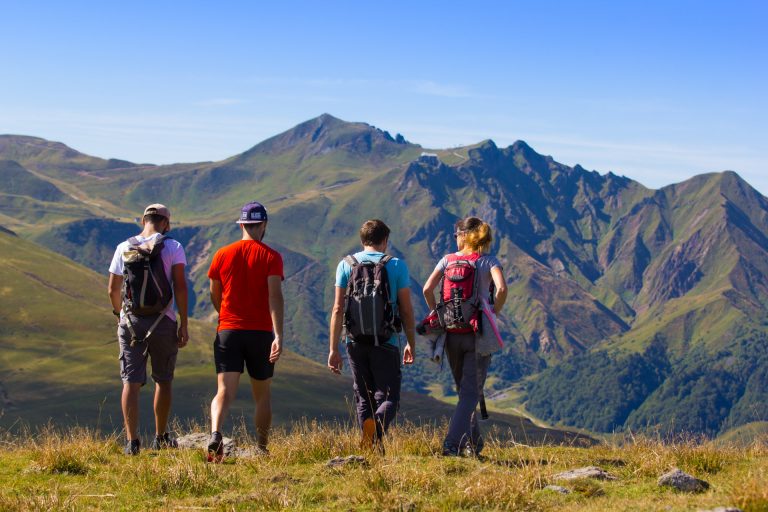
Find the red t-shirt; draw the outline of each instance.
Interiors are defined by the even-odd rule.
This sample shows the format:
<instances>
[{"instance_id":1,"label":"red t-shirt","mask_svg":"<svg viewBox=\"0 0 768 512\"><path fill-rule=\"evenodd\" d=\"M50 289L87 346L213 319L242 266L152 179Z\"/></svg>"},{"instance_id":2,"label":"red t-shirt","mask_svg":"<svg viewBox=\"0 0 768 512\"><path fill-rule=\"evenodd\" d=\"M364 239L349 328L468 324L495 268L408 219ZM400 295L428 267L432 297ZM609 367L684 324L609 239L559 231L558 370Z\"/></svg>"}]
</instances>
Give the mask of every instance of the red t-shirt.
<instances>
[{"instance_id":1,"label":"red t-shirt","mask_svg":"<svg viewBox=\"0 0 768 512\"><path fill-rule=\"evenodd\" d=\"M284 280L282 256L276 251L261 242L250 240L242 240L219 249L215 254L208 273L210 279L221 281L223 289L219 320L218 330L251 330L274 331L269 309L269 301L267 276L279 276Z\"/></svg>"}]
</instances>

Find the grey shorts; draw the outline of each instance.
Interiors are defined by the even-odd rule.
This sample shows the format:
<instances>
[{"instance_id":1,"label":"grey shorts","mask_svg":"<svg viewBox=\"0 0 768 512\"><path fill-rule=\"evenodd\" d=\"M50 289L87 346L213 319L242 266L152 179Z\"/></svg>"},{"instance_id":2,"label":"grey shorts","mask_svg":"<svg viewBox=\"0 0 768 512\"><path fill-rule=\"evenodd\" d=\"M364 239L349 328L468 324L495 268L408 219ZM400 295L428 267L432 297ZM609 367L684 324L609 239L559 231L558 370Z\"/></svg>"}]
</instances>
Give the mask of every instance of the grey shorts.
<instances>
[{"instance_id":1,"label":"grey shorts","mask_svg":"<svg viewBox=\"0 0 768 512\"><path fill-rule=\"evenodd\" d=\"M147 380L147 358L143 353L147 349L152 371L151 376L154 382L171 381L173 378L178 350L177 331L177 324L164 314L163 318L155 328L150 337L143 342L131 347L131 334L127 326L127 320L122 318L118 327L118 339L120 350L119 360L121 377L124 382L145 384ZM149 327L153 324L157 317L141 317L131 316L131 320L134 330L139 338L143 337Z\"/></svg>"}]
</instances>

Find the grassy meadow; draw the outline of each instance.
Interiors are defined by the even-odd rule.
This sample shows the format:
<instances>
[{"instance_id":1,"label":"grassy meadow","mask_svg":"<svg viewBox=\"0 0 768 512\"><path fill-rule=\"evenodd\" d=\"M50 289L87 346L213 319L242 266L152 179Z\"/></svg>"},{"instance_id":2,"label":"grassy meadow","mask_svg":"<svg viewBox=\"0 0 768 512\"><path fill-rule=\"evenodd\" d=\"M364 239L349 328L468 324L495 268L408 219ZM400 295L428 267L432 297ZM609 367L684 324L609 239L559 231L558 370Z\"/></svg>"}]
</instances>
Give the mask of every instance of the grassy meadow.
<instances>
[{"instance_id":1,"label":"grassy meadow","mask_svg":"<svg viewBox=\"0 0 768 512\"><path fill-rule=\"evenodd\" d=\"M614 510L697 510L734 505L747 512L768 510L768 443L758 442L742 447L687 442L668 444L638 437L584 448L571 445L528 445L505 442L492 435L482 458L445 458L439 455L444 426L404 424L392 431L385 456L359 451L357 431L342 426L303 421L275 431L270 444L270 455L227 459L221 464L205 463L202 450L144 451L137 457L124 457L118 437L98 435L87 429L74 428L62 431L49 428L22 437L4 435L0 472L0 510L470 510L591 511ZM712 484L706 493L691 495L656 486L656 478L676 466ZM600 466L618 479L610 481L586 480L557 483L552 477L562 471L590 465ZM366 461L333 468L326 465L330 458L361 453ZM243 428L234 435L241 447L253 443ZM567 496L544 488L555 482L572 491ZM203 432L203 427L186 427Z\"/></svg>"}]
</instances>

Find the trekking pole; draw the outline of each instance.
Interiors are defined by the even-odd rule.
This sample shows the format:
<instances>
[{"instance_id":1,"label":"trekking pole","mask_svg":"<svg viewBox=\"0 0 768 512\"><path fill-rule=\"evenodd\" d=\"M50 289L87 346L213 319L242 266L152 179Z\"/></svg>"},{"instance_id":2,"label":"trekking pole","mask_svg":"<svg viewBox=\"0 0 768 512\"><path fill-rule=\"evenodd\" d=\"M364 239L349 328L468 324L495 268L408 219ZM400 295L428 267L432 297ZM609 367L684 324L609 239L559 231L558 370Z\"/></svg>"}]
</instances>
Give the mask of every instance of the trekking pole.
<instances>
[{"instance_id":1,"label":"trekking pole","mask_svg":"<svg viewBox=\"0 0 768 512\"><path fill-rule=\"evenodd\" d=\"M481 420L487 420L489 417L486 405L484 394L481 394L479 402L481 416Z\"/></svg>"}]
</instances>

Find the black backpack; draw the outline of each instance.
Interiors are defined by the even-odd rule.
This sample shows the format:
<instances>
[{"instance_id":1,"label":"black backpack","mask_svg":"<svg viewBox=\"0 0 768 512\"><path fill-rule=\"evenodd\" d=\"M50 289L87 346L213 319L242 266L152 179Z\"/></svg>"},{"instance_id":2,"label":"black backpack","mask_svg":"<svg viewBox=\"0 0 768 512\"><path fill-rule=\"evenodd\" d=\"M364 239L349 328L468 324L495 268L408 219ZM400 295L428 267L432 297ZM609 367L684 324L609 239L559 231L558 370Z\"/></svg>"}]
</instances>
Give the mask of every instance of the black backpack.
<instances>
[{"instance_id":1,"label":"black backpack","mask_svg":"<svg viewBox=\"0 0 768 512\"><path fill-rule=\"evenodd\" d=\"M172 288L164 269L161 254L167 237L160 235L155 238L140 243L136 237L128 239L129 248L123 252L123 278L122 297L124 310L137 316L152 316L162 313L169 307L173 295Z\"/></svg>"},{"instance_id":2,"label":"black backpack","mask_svg":"<svg viewBox=\"0 0 768 512\"><path fill-rule=\"evenodd\" d=\"M360 262L352 255L348 255L343 259L351 266L351 271L347 286L343 324L346 334L355 342L377 346L388 341L398 330L399 320L395 317L393 305L390 301L391 293L386 264L392 257L386 254L377 262L368 261Z\"/></svg>"}]
</instances>

